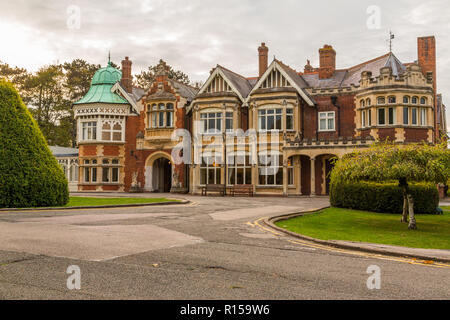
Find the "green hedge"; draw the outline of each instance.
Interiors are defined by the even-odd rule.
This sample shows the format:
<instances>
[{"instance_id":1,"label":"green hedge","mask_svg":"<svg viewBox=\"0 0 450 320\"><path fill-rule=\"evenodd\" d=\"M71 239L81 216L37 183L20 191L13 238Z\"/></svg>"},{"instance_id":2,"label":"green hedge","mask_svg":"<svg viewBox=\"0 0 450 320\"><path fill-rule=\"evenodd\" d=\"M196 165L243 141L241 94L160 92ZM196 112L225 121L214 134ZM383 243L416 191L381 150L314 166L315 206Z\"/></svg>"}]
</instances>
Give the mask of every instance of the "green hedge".
<instances>
[{"instance_id":1,"label":"green hedge","mask_svg":"<svg viewBox=\"0 0 450 320\"><path fill-rule=\"evenodd\" d=\"M398 183L383 183L359 182L357 183L346 183L332 184L330 188L330 201L332 206L337 207L356 209L378 212L395 213L402 213L403 203L402 189L398 185ZM430 183L416 183L409 185L414 202L414 207L415 213L423 213L434 214L439 203L439 198L438 191L435 185Z\"/></svg>"},{"instance_id":2,"label":"green hedge","mask_svg":"<svg viewBox=\"0 0 450 320\"><path fill-rule=\"evenodd\" d=\"M61 168L52 154L37 124L24 104L12 84L0 79L0 207L30 207L57 206L66 204L69 199L68 183Z\"/></svg>"}]
</instances>

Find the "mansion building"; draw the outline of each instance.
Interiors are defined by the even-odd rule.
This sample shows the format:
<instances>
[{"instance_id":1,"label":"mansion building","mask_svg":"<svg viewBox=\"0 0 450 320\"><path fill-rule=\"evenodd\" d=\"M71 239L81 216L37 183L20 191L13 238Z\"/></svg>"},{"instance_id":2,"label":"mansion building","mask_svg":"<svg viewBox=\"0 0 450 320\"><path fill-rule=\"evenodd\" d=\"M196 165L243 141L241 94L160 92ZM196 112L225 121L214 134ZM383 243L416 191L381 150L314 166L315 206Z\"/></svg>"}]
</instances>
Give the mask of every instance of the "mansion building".
<instances>
[{"instance_id":1,"label":"mansion building","mask_svg":"<svg viewBox=\"0 0 450 320\"><path fill-rule=\"evenodd\" d=\"M319 49L319 67L314 67L308 61L301 72L274 58L269 65L269 49L263 42L258 49L259 73L257 77L247 77L219 65L213 68L201 88L195 88L168 77L168 66L161 59L153 83L146 91L132 84L131 60L125 56L120 71L109 64L95 73L88 93L72 106L77 120L78 166L78 191L121 191L172 192L200 194L205 184L216 184L229 186L241 184L252 185L256 195L324 195L329 193L329 173L333 166L333 158L338 158L357 149L366 148L375 141L388 139L400 144L418 142L437 143L446 132L445 111L441 96L436 92L436 60L435 37L417 38L418 61L403 63L391 52L345 69L336 69L336 53L332 46L326 45Z\"/></svg>"}]
</instances>

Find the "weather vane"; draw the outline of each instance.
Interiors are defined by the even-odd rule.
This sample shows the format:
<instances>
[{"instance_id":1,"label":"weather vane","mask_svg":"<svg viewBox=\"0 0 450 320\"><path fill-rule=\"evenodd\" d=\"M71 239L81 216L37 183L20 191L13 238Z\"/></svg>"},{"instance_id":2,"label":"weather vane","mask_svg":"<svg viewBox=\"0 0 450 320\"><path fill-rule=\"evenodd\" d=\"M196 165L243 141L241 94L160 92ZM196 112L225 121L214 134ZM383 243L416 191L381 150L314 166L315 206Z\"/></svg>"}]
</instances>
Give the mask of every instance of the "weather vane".
<instances>
[{"instance_id":1,"label":"weather vane","mask_svg":"<svg viewBox=\"0 0 450 320\"><path fill-rule=\"evenodd\" d=\"M390 30L389 33L389 52L392 53L392 40L394 39L394 35Z\"/></svg>"}]
</instances>

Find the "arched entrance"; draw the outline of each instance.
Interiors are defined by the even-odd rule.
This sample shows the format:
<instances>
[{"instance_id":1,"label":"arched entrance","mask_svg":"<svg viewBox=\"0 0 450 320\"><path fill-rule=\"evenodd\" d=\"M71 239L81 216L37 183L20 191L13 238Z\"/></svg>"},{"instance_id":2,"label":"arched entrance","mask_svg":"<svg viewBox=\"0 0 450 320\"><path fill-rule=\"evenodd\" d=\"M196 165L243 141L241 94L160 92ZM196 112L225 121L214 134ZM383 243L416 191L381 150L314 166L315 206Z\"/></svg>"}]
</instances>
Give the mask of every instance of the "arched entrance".
<instances>
[{"instance_id":1,"label":"arched entrance","mask_svg":"<svg viewBox=\"0 0 450 320\"><path fill-rule=\"evenodd\" d=\"M170 192L172 180L172 167L170 161L167 159L162 157L157 159L153 162L153 192Z\"/></svg>"},{"instance_id":2,"label":"arched entrance","mask_svg":"<svg viewBox=\"0 0 450 320\"><path fill-rule=\"evenodd\" d=\"M164 152L155 152L147 158L146 162L145 171L145 190L151 192L170 192L172 185L172 162L169 155Z\"/></svg>"}]
</instances>

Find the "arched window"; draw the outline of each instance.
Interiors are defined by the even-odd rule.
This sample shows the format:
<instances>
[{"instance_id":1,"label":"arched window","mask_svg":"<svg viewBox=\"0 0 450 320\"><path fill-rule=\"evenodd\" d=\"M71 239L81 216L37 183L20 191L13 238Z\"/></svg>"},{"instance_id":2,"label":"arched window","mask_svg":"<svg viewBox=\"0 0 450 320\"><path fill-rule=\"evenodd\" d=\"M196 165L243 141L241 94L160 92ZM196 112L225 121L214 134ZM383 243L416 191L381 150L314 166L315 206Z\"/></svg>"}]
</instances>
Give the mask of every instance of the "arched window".
<instances>
[{"instance_id":1,"label":"arched window","mask_svg":"<svg viewBox=\"0 0 450 320\"><path fill-rule=\"evenodd\" d=\"M424 105L428 102L427 101L426 97L421 97L420 100L420 104Z\"/></svg>"},{"instance_id":2,"label":"arched window","mask_svg":"<svg viewBox=\"0 0 450 320\"><path fill-rule=\"evenodd\" d=\"M362 100L360 100L360 107L364 107L365 106L365 102L362 98Z\"/></svg>"},{"instance_id":3,"label":"arched window","mask_svg":"<svg viewBox=\"0 0 450 320\"><path fill-rule=\"evenodd\" d=\"M115 123L112 129L113 141L121 141L122 139L122 127L120 123Z\"/></svg>"},{"instance_id":4,"label":"arched window","mask_svg":"<svg viewBox=\"0 0 450 320\"><path fill-rule=\"evenodd\" d=\"M404 96L403 99L403 104L409 104L410 102L410 97L408 96Z\"/></svg>"},{"instance_id":5,"label":"arched window","mask_svg":"<svg viewBox=\"0 0 450 320\"><path fill-rule=\"evenodd\" d=\"M385 97L378 97L377 100L377 104L380 105L385 104Z\"/></svg>"},{"instance_id":6,"label":"arched window","mask_svg":"<svg viewBox=\"0 0 450 320\"><path fill-rule=\"evenodd\" d=\"M366 106L370 106L371 104L371 100L372 99L368 98L366 100Z\"/></svg>"},{"instance_id":7,"label":"arched window","mask_svg":"<svg viewBox=\"0 0 450 320\"><path fill-rule=\"evenodd\" d=\"M396 97L394 96L389 96L388 98L388 102L389 104L393 104L396 103Z\"/></svg>"},{"instance_id":8,"label":"arched window","mask_svg":"<svg viewBox=\"0 0 450 320\"><path fill-rule=\"evenodd\" d=\"M417 104L418 102L418 97L414 97L416 96L412 97L411 102L413 104Z\"/></svg>"}]
</instances>

